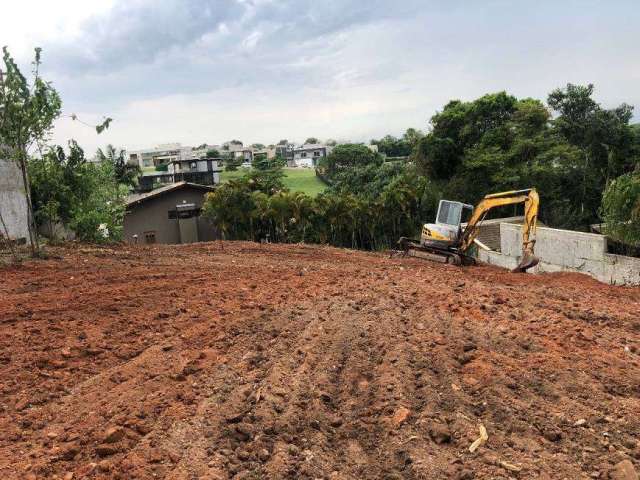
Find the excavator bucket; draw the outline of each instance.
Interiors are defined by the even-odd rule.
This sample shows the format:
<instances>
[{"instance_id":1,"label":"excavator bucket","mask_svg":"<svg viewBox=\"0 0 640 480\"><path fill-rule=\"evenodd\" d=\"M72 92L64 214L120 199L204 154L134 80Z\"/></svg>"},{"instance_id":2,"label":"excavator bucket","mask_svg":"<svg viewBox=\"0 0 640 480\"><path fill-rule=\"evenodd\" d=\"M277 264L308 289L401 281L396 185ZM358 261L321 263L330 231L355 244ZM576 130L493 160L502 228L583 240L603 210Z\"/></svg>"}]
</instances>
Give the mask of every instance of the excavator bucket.
<instances>
[{"instance_id":1,"label":"excavator bucket","mask_svg":"<svg viewBox=\"0 0 640 480\"><path fill-rule=\"evenodd\" d=\"M526 272L530 268L536 266L539 262L539 258L535 256L532 252L525 251L521 260L517 267L512 270L513 273L522 273Z\"/></svg>"}]
</instances>

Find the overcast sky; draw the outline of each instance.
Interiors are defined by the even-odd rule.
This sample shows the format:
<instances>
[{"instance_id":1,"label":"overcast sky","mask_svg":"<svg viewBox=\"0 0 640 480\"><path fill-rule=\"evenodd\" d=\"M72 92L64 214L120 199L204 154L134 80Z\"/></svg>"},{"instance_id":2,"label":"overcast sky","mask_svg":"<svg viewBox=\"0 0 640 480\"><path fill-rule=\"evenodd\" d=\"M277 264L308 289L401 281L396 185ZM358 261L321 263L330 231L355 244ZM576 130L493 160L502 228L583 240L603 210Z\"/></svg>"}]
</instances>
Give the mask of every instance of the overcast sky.
<instances>
[{"instance_id":1,"label":"overcast sky","mask_svg":"<svg viewBox=\"0 0 640 480\"><path fill-rule=\"evenodd\" d=\"M595 83L597 100L610 107L625 101L640 108L640 3L636 0L582 1L312 0L23 0L2 2L0 17L0 45L6 45L27 70L34 46L43 47L43 77L52 81L62 96L64 115L75 113L86 122L99 123L105 114L115 119L106 134L99 135L65 116L56 125L53 140L61 144L75 137L90 155L107 142L133 150L173 141L185 144L218 143L237 137L246 143L274 143L283 138L302 142L307 136L364 141L389 133L399 135L408 127L426 129L430 116L452 98L469 100L486 93L505 90L517 96L545 99L549 91L569 83Z\"/></svg>"}]
</instances>

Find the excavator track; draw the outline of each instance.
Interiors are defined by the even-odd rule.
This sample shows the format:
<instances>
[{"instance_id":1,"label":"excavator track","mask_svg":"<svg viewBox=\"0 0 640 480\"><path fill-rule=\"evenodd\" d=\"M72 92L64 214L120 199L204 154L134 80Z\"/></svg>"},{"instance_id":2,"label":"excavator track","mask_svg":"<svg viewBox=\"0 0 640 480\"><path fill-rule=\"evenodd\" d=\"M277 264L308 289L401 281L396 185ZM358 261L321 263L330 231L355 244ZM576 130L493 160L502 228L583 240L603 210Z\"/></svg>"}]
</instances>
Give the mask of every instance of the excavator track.
<instances>
[{"instance_id":1,"label":"excavator track","mask_svg":"<svg viewBox=\"0 0 640 480\"><path fill-rule=\"evenodd\" d=\"M404 255L423 259L435 262L456 265L475 265L476 262L474 258L434 245L423 245L415 241L402 236L398 243Z\"/></svg>"}]
</instances>

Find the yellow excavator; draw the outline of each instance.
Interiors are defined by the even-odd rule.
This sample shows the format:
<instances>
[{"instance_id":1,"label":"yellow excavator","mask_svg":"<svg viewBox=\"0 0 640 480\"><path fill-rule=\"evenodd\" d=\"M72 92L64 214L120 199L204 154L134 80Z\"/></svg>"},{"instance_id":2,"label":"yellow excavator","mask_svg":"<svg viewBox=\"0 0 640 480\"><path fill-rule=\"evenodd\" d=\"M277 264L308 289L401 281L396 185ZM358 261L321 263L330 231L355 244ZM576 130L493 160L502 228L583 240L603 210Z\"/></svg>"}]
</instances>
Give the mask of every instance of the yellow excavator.
<instances>
[{"instance_id":1,"label":"yellow excavator","mask_svg":"<svg viewBox=\"0 0 640 480\"><path fill-rule=\"evenodd\" d=\"M479 232L479 227L489 211L494 208L507 205L524 203L525 211L522 233L523 242L522 249L522 257L514 272L524 272L538 264L539 260L534 253L536 223L539 205L539 197L537 191L533 188L486 195L476 207L456 201L444 200L440 201L435 224L424 224L419 242L405 237L400 238L398 243L401 249L408 255L456 265L467 265L475 263L475 259L467 254L474 242L484 247L476 238ZM469 220L463 229L462 223L464 212L470 212Z\"/></svg>"}]
</instances>

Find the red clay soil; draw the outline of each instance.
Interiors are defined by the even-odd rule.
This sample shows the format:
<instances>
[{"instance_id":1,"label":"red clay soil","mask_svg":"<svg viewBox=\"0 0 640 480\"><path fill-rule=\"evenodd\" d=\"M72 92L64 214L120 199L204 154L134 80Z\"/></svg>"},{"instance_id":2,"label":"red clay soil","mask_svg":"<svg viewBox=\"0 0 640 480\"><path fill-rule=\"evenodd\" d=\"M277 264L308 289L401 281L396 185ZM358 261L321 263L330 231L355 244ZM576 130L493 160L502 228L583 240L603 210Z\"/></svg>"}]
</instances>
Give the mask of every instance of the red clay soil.
<instances>
[{"instance_id":1,"label":"red clay soil","mask_svg":"<svg viewBox=\"0 0 640 480\"><path fill-rule=\"evenodd\" d=\"M640 461L640 289L608 286L578 274L523 275L488 267L453 267L419 260L321 247L230 243L181 246L99 248L80 247L51 250L52 258L0 269L0 479L283 479L533 479L631 478ZM489 438L472 453L469 449L483 425Z\"/></svg>"}]
</instances>

